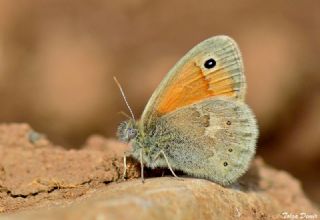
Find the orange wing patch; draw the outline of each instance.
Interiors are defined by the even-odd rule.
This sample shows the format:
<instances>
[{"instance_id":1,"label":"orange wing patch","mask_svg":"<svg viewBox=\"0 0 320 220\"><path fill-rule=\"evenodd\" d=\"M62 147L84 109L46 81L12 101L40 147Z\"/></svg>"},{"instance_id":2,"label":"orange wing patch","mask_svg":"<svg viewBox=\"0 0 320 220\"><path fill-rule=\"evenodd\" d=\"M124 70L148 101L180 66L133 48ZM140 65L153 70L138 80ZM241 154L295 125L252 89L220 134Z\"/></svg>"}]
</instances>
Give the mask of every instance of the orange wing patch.
<instances>
[{"instance_id":1,"label":"orange wing patch","mask_svg":"<svg viewBox=\"0 0 320 220\"><path fill-rule=\"evenodd\" d=\"M236 94L234 87L234 82L230 74L223 68L217 69L205 74L199 66L197 66L195 62L189 62L184 65L181 69L181 73L171 80L163 95L161 96L157 106L156 111L161 115L171 112L177 109L197 102L203 99L211 97L220 95L227 96L235 96Z\"/></svg>"}]
</instances>

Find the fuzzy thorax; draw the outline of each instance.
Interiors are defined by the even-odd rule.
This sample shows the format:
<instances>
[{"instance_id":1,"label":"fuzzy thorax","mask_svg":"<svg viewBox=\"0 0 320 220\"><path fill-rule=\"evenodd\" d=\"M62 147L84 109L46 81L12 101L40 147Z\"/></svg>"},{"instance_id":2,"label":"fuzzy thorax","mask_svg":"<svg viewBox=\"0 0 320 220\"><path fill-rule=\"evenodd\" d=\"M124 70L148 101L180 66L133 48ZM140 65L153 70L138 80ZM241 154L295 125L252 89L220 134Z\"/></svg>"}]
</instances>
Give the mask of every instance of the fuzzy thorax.
<instances>
[{"instance_id":1,"label":"fuzzy thorax","mask_svg":"<svg viewBox=\"0 0 320 220\"><path fill-rule=\"evenodd\" d=\"M154 138L153 136L145 136L143 131L141 131L139 126L139 122L134 121L133 119L129 119L129 120L121 122L118 128L117 132L117 136L119 140L126 143L130 143L132 149L128 153L137 160L141 160L145 165L152 168L157 167L166 167L166 163L162 157L158 155L162 149L162 148L159 144Z\"/></svg>"}]
</instances>

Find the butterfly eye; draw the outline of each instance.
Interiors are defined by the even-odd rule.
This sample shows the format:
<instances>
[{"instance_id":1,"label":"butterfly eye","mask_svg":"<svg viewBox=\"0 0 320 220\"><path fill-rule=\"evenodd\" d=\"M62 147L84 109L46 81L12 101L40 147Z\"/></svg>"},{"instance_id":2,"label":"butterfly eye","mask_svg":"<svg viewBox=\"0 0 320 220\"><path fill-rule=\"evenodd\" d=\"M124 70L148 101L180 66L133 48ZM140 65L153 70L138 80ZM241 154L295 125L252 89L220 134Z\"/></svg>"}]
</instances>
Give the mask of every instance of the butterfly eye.
<instances>
[{"instance_id":1,"label":"butterfly eye","mask_svg":"<svg viewBox=\"0 0 320 220\"><path fill-rule=\"evenodd\" d=\"M204 67L208 69L210 69L216 66L216 61L214 59L210 58L211 59L206 60L204 64Z\"/></svg>"},{"instance_id":2,"label":"butterfly eye","mask_svg":"<svg viewBox=\"0 0 320 220\"><path fill-rule=\"evenodd\" d=\"M128 130L128 138L130 139L134 139L135 138L137 134L137 130L135 129L131 129L133 128L129 129Z\"/></svg>"}]
</instances>

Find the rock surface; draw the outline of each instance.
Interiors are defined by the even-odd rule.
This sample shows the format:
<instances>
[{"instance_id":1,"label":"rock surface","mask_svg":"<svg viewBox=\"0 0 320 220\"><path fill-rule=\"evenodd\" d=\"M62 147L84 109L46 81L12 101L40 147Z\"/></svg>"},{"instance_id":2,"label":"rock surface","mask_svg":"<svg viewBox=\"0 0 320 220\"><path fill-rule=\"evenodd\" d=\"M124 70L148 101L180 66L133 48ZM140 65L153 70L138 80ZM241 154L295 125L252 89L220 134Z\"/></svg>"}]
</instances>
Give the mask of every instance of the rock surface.
<instances>
[{"instance_id":1,"label":"rock surface","mask_svg":"<svg viewBox=\"0 0 320 220\"><path fill-rule=\"evenodd\" d=\"M122 180L123 167L122 156L127 146L116 141L96 136L91 137L81 150L66 150L49 142L44 136L34 131L26 124L0 125L0 213L0 219L145 219L279 219L305 213L309 216L320 218L318 210L305 196L298 181L285 172L276 170L267 166L260 158L254 160L248 173L232 186L224 187L209 181L187 177L177 179L170 177L161 177L162 173L166 174L168 170L145 170L148 177L144 185L137 179L140 175L138 163L131 159L128 160L128 177L127 181Z\"/></svg>"}]
</instances>

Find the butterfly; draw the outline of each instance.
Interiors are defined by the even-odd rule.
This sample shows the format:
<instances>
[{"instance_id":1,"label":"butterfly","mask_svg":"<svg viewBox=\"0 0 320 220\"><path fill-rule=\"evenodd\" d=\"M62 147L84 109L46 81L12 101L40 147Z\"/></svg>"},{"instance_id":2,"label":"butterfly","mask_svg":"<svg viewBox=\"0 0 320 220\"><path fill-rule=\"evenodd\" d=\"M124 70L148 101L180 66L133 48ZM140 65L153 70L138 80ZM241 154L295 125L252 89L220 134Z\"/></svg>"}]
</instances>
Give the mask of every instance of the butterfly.
<instances>
[{"instance_id":1,"label":"butterfly","mask_svg":"<svg viewBox=\"0 0 320 220\"><path fill-rule=\"evenodd\" d=\"M191 176L207 179L223 185L228 185L234 182L247 171L251 161L255 154L258 129L255 117L252 111L245 102L246 82L241 54L236 42L228 36L215 36L203 41L193 48L177 62L162 81L149 100L144 110L140 120L135 120L134 115L128 120L120 123L116 134L120 140L131 145L130 155L141 162L141 175L143 180L143 169L144 165L151 168L161 167L170 169L175 177L174 170L179 170Z\"/></svg>"}]
</instances>

